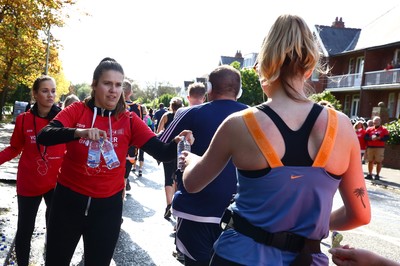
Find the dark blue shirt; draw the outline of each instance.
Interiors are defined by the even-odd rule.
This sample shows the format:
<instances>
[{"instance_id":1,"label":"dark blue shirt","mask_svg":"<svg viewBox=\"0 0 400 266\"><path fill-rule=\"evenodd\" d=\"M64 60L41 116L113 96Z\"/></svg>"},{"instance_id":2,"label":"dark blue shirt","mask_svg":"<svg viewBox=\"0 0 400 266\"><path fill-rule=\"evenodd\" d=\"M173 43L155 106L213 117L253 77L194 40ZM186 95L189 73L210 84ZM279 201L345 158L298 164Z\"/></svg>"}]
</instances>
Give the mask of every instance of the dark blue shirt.
<instances>
[{"instance_id":1,"label":"dark blue shirt","mask_svg":"<svg viewBox=\"0 0 400 266\"><path fill-rule=\"evenodd\" d=\"M185 189L181 181L181 175L178 170L178 190L174 196L173 203L174 215L186 219L201 222L219 223L219 220L225 209L229 204L233 194L236 192L236 169L231 161L230 161L218 177L201 191L197 193L188 193ZM185 110L175 118L160 138L163 142L167 142L177 135L183 130L192 130L195 140L191 148L191 152L201 156L207 149L215 132L220 125L230 114L247 108L248 106L232 100L216 100L210 102L195 106Z\"/></svg>"}]
</instances>

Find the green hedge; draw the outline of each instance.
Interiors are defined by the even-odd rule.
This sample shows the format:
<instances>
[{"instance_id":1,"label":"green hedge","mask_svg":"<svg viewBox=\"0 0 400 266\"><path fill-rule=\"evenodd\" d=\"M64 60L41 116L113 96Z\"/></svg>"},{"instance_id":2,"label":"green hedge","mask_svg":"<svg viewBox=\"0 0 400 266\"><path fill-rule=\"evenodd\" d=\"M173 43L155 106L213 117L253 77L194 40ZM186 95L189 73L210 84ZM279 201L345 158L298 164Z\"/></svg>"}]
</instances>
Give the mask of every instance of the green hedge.
<instances>
[{"instance_id":1,"label":"green hedge","mask_svg":"<svg viewBox=\"0 0 400 266\"><path fill-rule=\"evenodd\" d=\"M400 144L400 120L396 120L398 121L393 121L384 125L388 130L390 134L390 137L388 141L387 140L387 144L393 144L397 145Z\"/></svg>"}]
</instances>

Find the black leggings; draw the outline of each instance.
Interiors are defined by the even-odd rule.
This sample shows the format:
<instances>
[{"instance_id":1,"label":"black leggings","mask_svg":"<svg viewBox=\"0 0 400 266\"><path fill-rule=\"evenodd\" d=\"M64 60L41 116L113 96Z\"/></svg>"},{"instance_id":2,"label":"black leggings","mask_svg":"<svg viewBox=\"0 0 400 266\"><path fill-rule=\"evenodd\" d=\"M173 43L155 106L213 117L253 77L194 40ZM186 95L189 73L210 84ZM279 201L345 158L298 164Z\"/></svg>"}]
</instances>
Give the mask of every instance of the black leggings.
<instances>
[{"instance_id":1,"label":"black leggings","mask_svg":"<svg viewBox=\"0 0 400 266\"><path fill-rule=\"evenodd\" d=\"M83 236L85 266L108 266L111 261L119 235L122 215L122 191L119 192L108 198L92 198L73 191L59 184L58 184L55 190L50 215L48 228L46 258L46 266L69 266L70 262L81 236Z\"/></svg>"},{"instance_id":2,"label":"black leggings","mask_svg":"<svg viewBox=\"0 0 400 266\"><path fill-rule=\"evenodd\" d=\"M124 178L128 178L131 170L132 170L132 164L130 160L126 160L125 170L125 174ZM132 158L137 158L137 148L133 146L130 146L128 149L128 151L127 155Z\"/></svg>"},{"instance_id":3,"label":"black leggings","mask_svg":"<svg viewBox=\"0 0 400 266\"><path fill-rule=\"evenodd\" d=\"M175 158L173 161L167 162L163 162L164 173L165 183L164 181L164 186L173 186L173 184L175 180L175 172L177 168L177 161Z\"/></svg>"},{"instance_id":4,"label":"black leggings","mask_svg":"<svg viewBox=\"0 0 400 266\"><path fill-rule=\"evenodd\" d=\"M36 217L42 198L44 198L46 205L46 224L47 222L49 213L50 205L54 190L53 189L43 195L30 197L23 196L17 195L18 205L18 222L16 235L15 240L15 248L18 265L23 266L28 266L32 235L34 230Z\"/></svg>"},{"instance_id":5,"label":"black leggings","mask_svg":"<svg viewBox=\"0 0 400 266\"><path fill-rule=\"evenodd\" d=\"M139 162L144 162L144 151L141 149L139 149L139 157L138 158Z\"/></svg>"}]
</instances>

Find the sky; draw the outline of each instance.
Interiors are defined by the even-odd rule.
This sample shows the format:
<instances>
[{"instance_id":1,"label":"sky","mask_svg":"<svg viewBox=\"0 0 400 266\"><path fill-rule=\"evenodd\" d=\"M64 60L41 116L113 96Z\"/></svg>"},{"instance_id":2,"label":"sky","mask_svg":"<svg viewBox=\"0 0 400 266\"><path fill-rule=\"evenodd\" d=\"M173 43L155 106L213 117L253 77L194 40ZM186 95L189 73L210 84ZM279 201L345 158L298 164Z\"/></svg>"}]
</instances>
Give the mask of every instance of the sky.
<instances>
[{"instance_id":1,"label":"sky","mask_svg":"<svg viewBox=\"0 0 400 266\"><path fill-rule=\"evenodd\" d=\"M354 0L319 1L311 0L282 0L278 1L256 0L155 0L77 0L78 4L73 7L64 27L52 29L52 33L62 46L59 56L61 60L66 78L74 84L83 83L91 83L94 69L104 57L113 57L123 66L126 77L134 80L141 86L153 85L167 82L175 86L183 86L183 81L190 81L209 73L218 65L220 56L234 56L239 49L243 55L259 51L263 39L276 18L281 14L288 13L299 15L304 18L311 29L315 24L331 26L336 17L341 17L347 28L363 28L395 6L400 4L398 0L387 0L382 2ZM84 11L91 15L85 17Z\"/></svg>"}]
</instances>

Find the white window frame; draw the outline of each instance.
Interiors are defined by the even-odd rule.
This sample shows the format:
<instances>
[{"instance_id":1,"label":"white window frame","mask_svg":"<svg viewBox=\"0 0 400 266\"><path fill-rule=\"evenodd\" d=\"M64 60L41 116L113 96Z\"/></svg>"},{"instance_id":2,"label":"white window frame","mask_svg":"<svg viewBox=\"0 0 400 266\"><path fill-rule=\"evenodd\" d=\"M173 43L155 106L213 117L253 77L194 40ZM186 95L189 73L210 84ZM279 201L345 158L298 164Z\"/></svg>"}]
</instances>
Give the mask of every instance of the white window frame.
<instances>
[{"instance_id":1,"label":"white window frame","mask_svg":"<svg viewBox=\"0 0 400 266\"><path fill-rule=\"evenodd\" d=\"M396 65L400 64L400 49L396 49L395 51L394 60L394 64Z\"/></svg>"},{"instance_id":2,"label":"white window frame","mask_svg":"<svg viewBox=\"0 0 400 266\"><path fill-rule=\"evenodd\" d=\"M362 73L364 68L364 58L362 55L361 57L357 57L355 69L355 73Z\"/></svg>"},{"instance_id":3,"label":"white window frame","mask_svg":"<svg viewBox=\"0 0 400 266\"><path fill-rule=\"evenodd\" d=\"M360 101L360 96L359 94L355 94L353 95L352 96L351 106L350 113L350 118L354 118L358 116L358 113Z\"/></svg>"},{"instance_id":4,"label":"white window frame","mask_svg":"<svg viewBox=\"0 0 400 266\"><path fill-rule=\"evenodd\" d=\"M396 118L398 119L400 115L400 93L398 93L397 103L396 114Z\"/></svg>"}]
</instances>

